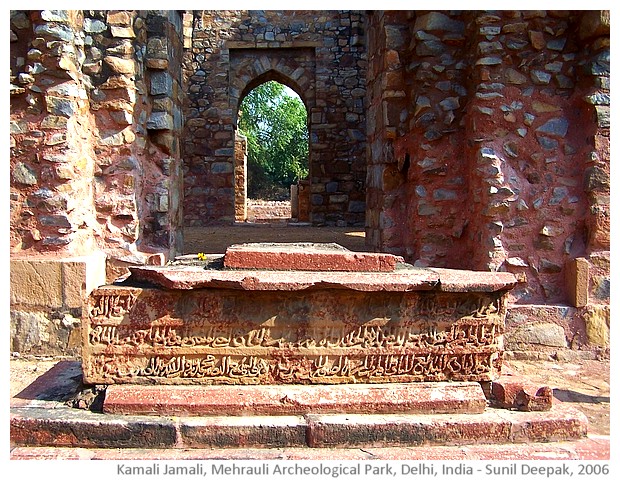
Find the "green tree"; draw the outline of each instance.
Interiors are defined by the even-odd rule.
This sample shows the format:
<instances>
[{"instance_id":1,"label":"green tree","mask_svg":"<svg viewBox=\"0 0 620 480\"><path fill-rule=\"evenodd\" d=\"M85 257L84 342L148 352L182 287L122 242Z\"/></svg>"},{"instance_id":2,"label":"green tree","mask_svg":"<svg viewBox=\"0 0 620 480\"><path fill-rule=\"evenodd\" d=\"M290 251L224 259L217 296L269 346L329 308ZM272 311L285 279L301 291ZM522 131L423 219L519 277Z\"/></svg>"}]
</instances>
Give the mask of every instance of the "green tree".
<instances>
[{"instance_id":1,"label":"green tree","mask_svg":"<svg viewBox=\"0 0 620 480\"><path fill-rule=\"evenodd\" d=\"M287 196L289 185L308 175L308 144L307 111L301 99L287 94L285 86L272 80L253 89L241 102L239 114L239 130L248 139L248 196L252 198L277 199Z\"/></svg>"}]
</instances>

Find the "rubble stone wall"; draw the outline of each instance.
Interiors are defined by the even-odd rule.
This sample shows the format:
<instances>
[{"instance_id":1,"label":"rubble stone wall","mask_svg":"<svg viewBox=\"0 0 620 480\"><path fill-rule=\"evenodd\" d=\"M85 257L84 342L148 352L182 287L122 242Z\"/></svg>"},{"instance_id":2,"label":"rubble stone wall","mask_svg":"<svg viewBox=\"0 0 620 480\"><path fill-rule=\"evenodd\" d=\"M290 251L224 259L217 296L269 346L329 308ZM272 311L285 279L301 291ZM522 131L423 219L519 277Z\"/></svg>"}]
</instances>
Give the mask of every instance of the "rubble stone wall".
<instances>
[{"instance_id":1,"label":"rubble stone wall","mask_svg":"<svg viewBox=\"0 0 620 480\"><path fill-rule=\"evenodd\" d=\"M174 252L179 250L181 211L179 134L183 123L181 108L183 97L181 82L182 25L177 12L99 11L50 11L13 11L11 18L11 248L14 253L25 251L43 253L54 251L61 255L82 255L101 248L111 257L131 263L144 263L141 253Z\"/></svg>"},{"instance_id":2,"label":"rubble stone wall","mask_svg":"<svg viewBox=\"0 0 620 480\"><path fill-rule=\"evenodd\" d=\"M587 257L592 267L601 263L609 246L609 117L609 25L599 12L379 12L369 15L369 145L367 239L376 249L401 254L419 265L435 265L482 270L507 270L528 279L514 295L525 302L568 300L565 282L566 266L576 258ZM602 291L589 293L602 301Z\"/></svg>"},{"instance_id":3,"label":"rubble stone wall","mask_svg":"<svg viewBox=\"0 0 620 480\"><path fill-rule=\"evenodd\" d=\"M79 317L79 303L62 301L45 306L35 299L47 297L40 289L65 293L66 266L76 264L78 296L86 297L90 290L125 273L127 265L163 261L182 249L181 218L181 169L179 139L181 131L183 94L181 86L182 22L177 11L145 11L46 10L11 12L10 143L11 226L10 231L13 329L20 345L18 351L44 353L74 352L70 341L76 322L58 319Z\"/></svg>"},{"instance_id":4,"label":"rubble stone wall","mask_svg":"<svg viewBox=\"0 0 620 480\"><path fill-rule=\"evenodd\" d=\"M512 272L522 281L511 293L512 305L548 304L576 306L549 314L516 309L508 324L516 329L539 325L562 325L562 345L608 345L609 323L609 183L609 12L529 11L478 12L474 11L370 12L368 22L368 106L367 241L376 250L400 254L416 265ZM533 335L530 343L539 342Z\"/></svg>"}]
</instances>

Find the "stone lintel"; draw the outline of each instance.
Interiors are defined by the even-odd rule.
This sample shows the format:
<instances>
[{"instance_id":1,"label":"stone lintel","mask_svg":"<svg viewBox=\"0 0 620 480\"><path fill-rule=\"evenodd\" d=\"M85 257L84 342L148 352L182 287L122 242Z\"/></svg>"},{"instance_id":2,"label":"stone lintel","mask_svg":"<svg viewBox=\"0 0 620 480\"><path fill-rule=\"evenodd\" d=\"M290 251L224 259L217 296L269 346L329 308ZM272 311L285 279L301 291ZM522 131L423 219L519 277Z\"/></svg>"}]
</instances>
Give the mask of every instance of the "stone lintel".
<instances>
[{"instance_id":1,"label":"stone lintel","mask_svg":"<svg viewBox=\"0 0 620 480\"><path fill-rule=\"evenodd\" d=\"M259 47L266 47L270 46L266 42L244 41L225 41L222 50L237 49L253 49ZM315 48L323 46L322 41L302 40L285 41L278 42L280 47L281 48Z\"/></svg>"},{"instance_id":2,"label":"stone lintel","mask_svg":"<svg viewBox=\"0 0 620 480\"><path fill-rule=\"evenodd\" d=\"M257 415L292 415L340 413L419 413L424 414L447 413L479 414L485 411L486 399L479 382L453 382L447 383L429 382L414 384L373 385L277 385L237 386L223 385L201 386L169 386L165 387L142 385L112 385L107 388L103 413L139 415L170 415L189 416L228 415L234 416Z\"/></svg>"},{"instance_id":3,"label":"stone lintel","mask_svg":"<svg viewBox=\"0 0 620 480\"><path fill-rule=\"evenodd\" d=\"M352 252L336 244L298 243L253 243L247 244L234 245L228 248L224 257L224 267L235 269L317 271L393 272L397 264L405 262L403 258L395 255L380 253Z\"/></svg>"}]
</instances>

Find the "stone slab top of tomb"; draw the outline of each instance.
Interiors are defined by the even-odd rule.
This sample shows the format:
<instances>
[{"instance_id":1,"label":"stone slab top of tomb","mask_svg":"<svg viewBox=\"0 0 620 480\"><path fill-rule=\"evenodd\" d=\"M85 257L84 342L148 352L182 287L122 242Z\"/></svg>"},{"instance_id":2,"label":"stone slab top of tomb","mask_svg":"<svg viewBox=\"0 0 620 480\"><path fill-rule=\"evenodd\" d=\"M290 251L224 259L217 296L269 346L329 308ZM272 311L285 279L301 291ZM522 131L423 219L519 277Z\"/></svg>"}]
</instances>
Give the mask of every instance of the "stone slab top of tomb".
<instances>
[{"instance_id":1,"label":"stone slab top of tomb","mask_svg":"<svg viewBox=\"0 0 620 480\"><path fill-rule=\"evenodd\" d=\"M235 245L228 248L225 255L208 255L202 260L196 255L185 255L165 266L143 266L130 267L130 282L146 282L168 289L186 290L200 288L215 288L264 291L294 291L314 288L347 289L359 291L389 291L398 292L431 290L449 292L492 292L512 289L517 281L513 274L505 272L484 272L454 269L413 267L398 256L382 253L353 252L336 244L286 243L259 243Z\"/></svg>"}]
</instances>

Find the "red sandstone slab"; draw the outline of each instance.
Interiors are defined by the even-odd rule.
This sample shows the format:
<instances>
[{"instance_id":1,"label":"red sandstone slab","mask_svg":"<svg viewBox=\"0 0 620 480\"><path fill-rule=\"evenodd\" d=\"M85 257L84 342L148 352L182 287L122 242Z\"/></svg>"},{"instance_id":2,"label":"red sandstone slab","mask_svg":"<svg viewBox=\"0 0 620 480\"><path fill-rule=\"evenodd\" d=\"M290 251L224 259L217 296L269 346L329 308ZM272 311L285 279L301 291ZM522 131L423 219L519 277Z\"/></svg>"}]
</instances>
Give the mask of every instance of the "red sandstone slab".
<instances>
[{"instance_id":1,"label":"red sandstone slab","mask_svg":"<svg viewBox=\"0 0 620 480\"><path fill-rule=\"evenodd\" d=\"M313 288L336 289L346 289L366 292L379 291L389 291L396 292L432 290L439 282L439 275L428 269L414 268L392 272L330 272L254 270L250 271L232 270L208 270L200 267L182 265L162 267L130 267L131 274L130 281L147 282L169 289L190 290L200 288L212 288L257 291L298 291Z\"/></svg>"},{"instance_id":2,"label":"red sandstone slab","mask_svg":"<svg viewBox=\"0 0 620 480\"><path fill-rule=\"evenodd\" d=\"M398 263L404 263L404 259L401 257L383 253L352 252L336 244L296 243L251 243L247 244L234 245L228 248L224 257L224 267L236 269L315 271L374 272L393 272Z\"/></svg>"},{"instance_id":3,"label":"red sandstone slab","mask_svg":"<svg viewBox=\"0 0 620 480\"><path fill-rule=\"evenodd\" d=\"M577 440L547 443L515 444L482 444L462 446L419 446L414 449L407 446L401 447L382 447L323 449L296 447L279 449L265 448L158 449L142 448L113 449L50 447L16 447L11 449L10 460L141 460L145 461L162 460L183 460L220 461L257 460L270 461L293 460L426 460L549 460L553 461L568 460L610 460L610 437L588 437Z\"/></svg>"},{"instance_id":4,"label":"red sandstone slab","mask_svg":"<svg viewBox=\"0 0 620 480\"><path fill-rule=\"evenodd\" d=\"M297 291L313 288L336 289L347 289L366 292L381 291L387 292L424 291L433 290L458 293L471 292L491 292L511 289L516 283L516 278L512 274L504 272L479 272L460 270L409 267L390 272L339 272L317 271L226 270L206 269L198 266L177 265L161 267L148 266L142 267L130 267L131 274L130 281L147 282L169 289L189 290L199 288L213 288L255 291Z\"/></svg>"},{"instance_id":5,"label":"red sandstone slab","mask_svg":"<svg viewBox=\"0 0 620 480\"><path fill-rule=\"evenodd\" d=\"M488 443L514 443L545 442L584 438L587 433L587 419L584 414L571 408L562 406L547 412L517 412L500 409L490 409L482 415L434 415L429 417L414 415L307 415L308 429L307 441L309 446L317 448L342 448L357 446L371 447L409 445L424 445L437 444L448 445Z\"/></svg>"},{"instance_id":6,"label":"red sandstone slab","mask_svg":"<svg viewBox=\"0 0 620 480\"><path fill-rule=\"evenodd\" d=\"M486 399L480 384L475 382L453 382L449 383L430 382L415 384L371 385L326 385L216 386L169 386L165 387L130 385L112 385L107 388L103 409L105 413L120 414L174 415L194 416L215 415L297 415L311 413L420 413L424 414L447 413L461 413L476 414L484 412Z\"/></svg>"},{"instance_id":7,"label":"red sandstone slab","mask_svg":"<svg viewBox=\"0 0 620 480\"><path fill-rule=\"evenodd\" d=\"M167 417L124 417L112 416L106 417L102 414L68 407L61 404L58 408L11 408L10 417L10 438L13 445L82 447L91 448L138 448L146 446L153 448L169 448L175 446L177 439L177 432L175 423Z\"/></svg>"},{"instance_id":8,"label":"red sandstone slab","mask_svg":"<svg viewBox=\"0 0 620 480\"><path fill-rule=\"evenodd\" d=\"M553 393L549 386L535 384L521 376L504 373L504 374L492 382L492 398L495 403L502 408L515 408L524 411L546 411L551 409L553 404Z\"/></svg>"},{"instance_id":9,"label":"red sandstone slab","mask_svg":"<svg viewBox=\"0 0 620 480\"><path fill-rule=\"evenodd\" d=\"M439 275L440 281L438 287L441 291L458 293L459 292L484 292L506 290L513 288L517 282L516 278L513 274L506 272L487 272L439 268L428 268L433 272Z\"/></svg>"},{"instance_id":10,"label":"red sandstone slab","mask_svg":"<svg viewBox=\"0 0 620 480\"><path fill-rule=\"evenodd\" d=\"M123 415L102 414L68 408L45 409L31 408L11 408L11 441L13 446L49 446L85 448L163 448L169 449L295 447L345 448L403 446L501 444L562 441L582 439L586 436L587 420L584 414L566 404L557 404L549 412L525 412L490 409L479 415L451 414L414 415L410 414L337 414L294 416L220 416L186 417Z\"/></svg>"}]
</instances>

